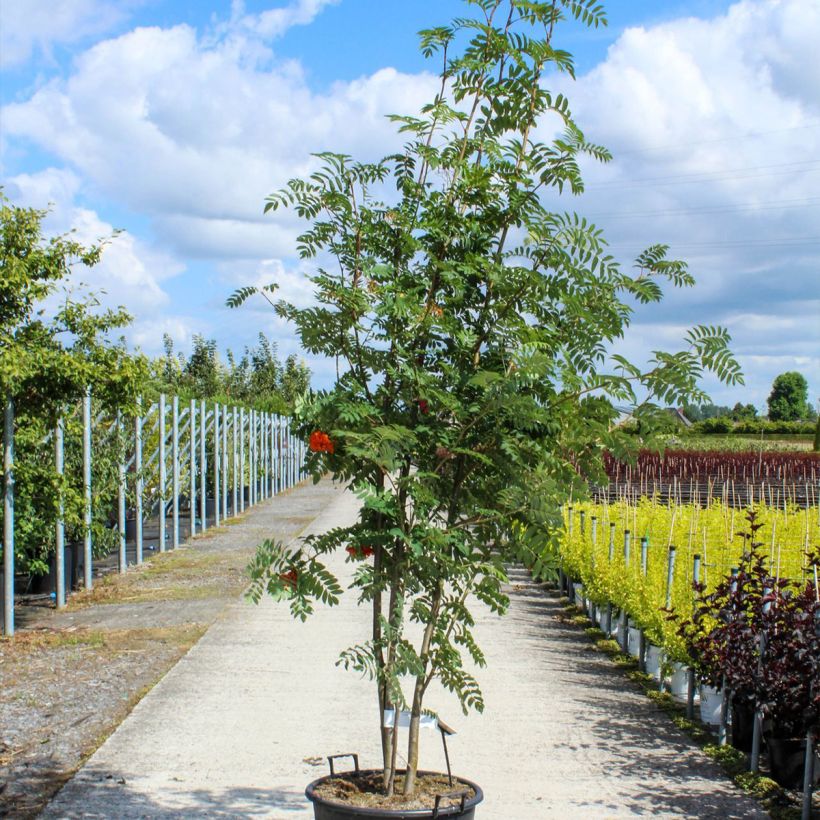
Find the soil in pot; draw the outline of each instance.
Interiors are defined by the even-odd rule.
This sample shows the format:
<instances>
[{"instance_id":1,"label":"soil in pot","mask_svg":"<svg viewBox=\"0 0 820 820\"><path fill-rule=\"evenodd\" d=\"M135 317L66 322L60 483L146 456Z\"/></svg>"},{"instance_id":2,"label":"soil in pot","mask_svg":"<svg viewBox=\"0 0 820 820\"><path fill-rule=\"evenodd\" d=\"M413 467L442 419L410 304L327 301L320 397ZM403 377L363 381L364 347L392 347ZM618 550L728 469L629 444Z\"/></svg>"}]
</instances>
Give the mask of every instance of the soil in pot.
<instances>
[{"instance_id":1,"label":"soil in pot","mask_svg":"<svg viewBox=\"0 0 820 820\"><path fill-rule=\"evenodd\" d=\"M474 818L474 807L484 799L481 789L471 782L455 778L451 786L445 773L418 772L415 793L409 800L401 794L404 778L401 772L396 776L396 795L387 799L382 792L382 770L360 770L321 778L308 786L306 796L313 802L317 818L373 818L382 817L391 819L432 817L436 796L467 790L464 813L460 813L461 796L442 798L439 805L439 816L468 819Z\"/></svg>"}]
</instances>

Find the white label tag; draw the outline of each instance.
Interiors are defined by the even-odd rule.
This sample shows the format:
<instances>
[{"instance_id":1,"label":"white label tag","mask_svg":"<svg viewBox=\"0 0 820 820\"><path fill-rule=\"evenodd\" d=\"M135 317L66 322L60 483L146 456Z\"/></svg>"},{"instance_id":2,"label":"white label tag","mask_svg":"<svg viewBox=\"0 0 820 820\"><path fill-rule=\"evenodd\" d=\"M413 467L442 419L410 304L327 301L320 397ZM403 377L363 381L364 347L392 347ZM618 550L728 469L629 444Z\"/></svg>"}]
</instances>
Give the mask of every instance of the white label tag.
<instances>
[{"instance_id":1,"label":"white label tag","mask_svg":"<svg viewBox=\"0 0 820 820\"><path fill-rule=\"evenodd\" d=\"M434 729L438 729L438 721L434 716L426 715L420 715L420 728ZM383 724L384 728L393 728L394 722L395 710L384 710ZM407 728L410 724L410 712L406 710L402 710L399 714L398 723L399 728Z\"/></svg>"}]
</instances>

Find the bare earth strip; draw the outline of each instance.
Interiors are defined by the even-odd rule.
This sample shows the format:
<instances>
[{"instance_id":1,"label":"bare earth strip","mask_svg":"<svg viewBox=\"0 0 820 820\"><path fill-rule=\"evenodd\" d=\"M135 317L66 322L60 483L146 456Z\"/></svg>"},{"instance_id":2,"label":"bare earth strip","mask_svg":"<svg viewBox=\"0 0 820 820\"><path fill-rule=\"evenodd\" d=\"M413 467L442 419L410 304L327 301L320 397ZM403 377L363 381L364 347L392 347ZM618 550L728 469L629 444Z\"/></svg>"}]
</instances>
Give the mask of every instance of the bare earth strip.
<instances>
[{"instance_id":1,"label":"bare earth strip","mask_svg":"<svg viewBox=\"0 0 820 820\"><path fill-rule=\"evenodd\" d=\"M258 543L267 536L290 541L332 500L337 490L327 481L280 495L196 539L187 547L160 555L123 575L109 575L90 592L73 595L65 612L24 605L17 611L18 634L11 640L0 638L0 816L26 818L35 816L53 794L122 721L136 703L204 633L230 602L237 600L247 583L245 568Z\"/></svg>"},{"instance_id":2,"label":"bare earth strip","mask_svg":"<svg viewBox=\"0 0 820 820\"><path fill-rule=\"evenodd\" d=\"M348 594L337 609L320 608L305 624L292 622L286 607L267 600L257 607L239 600L226 607L204 636L138 705L43 813L45 818L236 817L308 818L313 814L302 794L306 782L325 773L324 754L357 751L365 767L379 765L373 685L334 666L339 651L367 635L368 615ZM481 672L487 711L463 720L452 697L441 691L431 692L429 704L459 731L449 744L455 771L482 784L487 797L477 816L486 820L523 820L630 816L750 818L766 816L753 801L740 793L666 718L572 627L561 622L557 600L516 572L510 615L503 619L482 612L477 635L488 656L489 668ZM356 500L339 491L308 530L317 531L349 521L356 515ZM444 770L445 762L437 734L424 732L421 759L426 768ZM337 555L330 566L349 579L351 568Z\"/></svg>"}]
</instances>

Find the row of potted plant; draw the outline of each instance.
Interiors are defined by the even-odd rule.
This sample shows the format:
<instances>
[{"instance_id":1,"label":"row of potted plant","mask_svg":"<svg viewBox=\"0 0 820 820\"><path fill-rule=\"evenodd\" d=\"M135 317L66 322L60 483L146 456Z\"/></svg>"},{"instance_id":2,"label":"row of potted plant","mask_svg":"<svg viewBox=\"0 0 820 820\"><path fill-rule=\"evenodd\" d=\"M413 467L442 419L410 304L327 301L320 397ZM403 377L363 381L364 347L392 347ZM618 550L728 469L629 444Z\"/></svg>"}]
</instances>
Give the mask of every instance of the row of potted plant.
<instances>
[{"instance_id":1,"label":"row of potted plant","mask_svg":"<svg viewBox=\"0 0 820 820\"><path fill-rule=\"evenodd\" d=\"M784 786L798 787L803 783L807 738L817 739L820 734L820 594L816 579L820 550L809 556L809 571L805 580L786 579L773 572L768 554L758 536L762 526L755 511L747 511L747 529L740 534L745 546L736 566L715 585L708 587L697 578L692 583L692 604L675 607L670 586L664 606L651 599L651 583L631 583L629 575L621 575L621 593L615 602L601 597L601 579L587 566L583 586L574 584L576 595L581 594L597 624L619 640L624 649L641 658L645 670L660 681L667 672L673 697L687 699L690 668L700 685L702 719L712 725L731 722L731 741L739 748L751 753L755 720L767 749L772 776ZM637 577L645 582L647 572Z\"/></svg>"}]
</instances>

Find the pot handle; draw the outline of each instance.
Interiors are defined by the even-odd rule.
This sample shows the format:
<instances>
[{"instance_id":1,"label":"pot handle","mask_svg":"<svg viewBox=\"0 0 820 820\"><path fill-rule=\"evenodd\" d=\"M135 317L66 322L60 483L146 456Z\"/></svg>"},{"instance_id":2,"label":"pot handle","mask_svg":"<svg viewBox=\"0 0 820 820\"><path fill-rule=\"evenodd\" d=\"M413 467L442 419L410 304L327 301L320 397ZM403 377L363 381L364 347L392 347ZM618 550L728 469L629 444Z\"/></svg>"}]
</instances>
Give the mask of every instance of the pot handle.
<instances>
[{"instance_id":1,"label":"pot handle","mask_svg":"<svg viewBox=\"0 0 820 820\"><path fill-rule=\"evenodd\" d=\"M436 820L439 816L439 804L442 799L460 797L461 801L459 813L463 813L465 808L465 802L469 792L465 788L465 790L454 791L435 795L434 807L432 816L432 820ZM445 810L449 815L449 812L446 808Z\"/></svg>"},{"instance_id":2,"label":"pot handle","mask_svg":"<svg viewBox=\"0 0 820 820\"><path fill-rule=\"evenodd\" d=\"M336 759L346 757L352 757L354 762L355 772L357 775L359 772L359 765L358 754L354 753L342 753L328 756L328 760L330 771L330 775L331 777L335 776L334 765L333 761Z\"/></svg>"}]
</instances>

